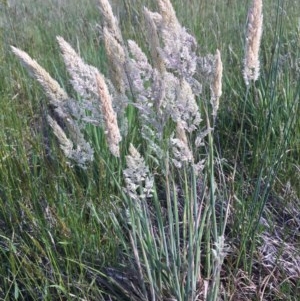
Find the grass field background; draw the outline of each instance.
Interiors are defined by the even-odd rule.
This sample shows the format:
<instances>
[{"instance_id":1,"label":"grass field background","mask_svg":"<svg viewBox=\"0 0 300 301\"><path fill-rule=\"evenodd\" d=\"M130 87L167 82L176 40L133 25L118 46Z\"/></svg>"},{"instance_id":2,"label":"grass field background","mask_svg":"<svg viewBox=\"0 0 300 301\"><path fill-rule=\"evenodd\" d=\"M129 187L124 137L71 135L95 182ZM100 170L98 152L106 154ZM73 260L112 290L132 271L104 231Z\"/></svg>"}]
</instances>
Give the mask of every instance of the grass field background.
<instances>
[{"instance_id":1,"label":"grass field background","mask_svg":"<svg viewBox=\"0 0 300 301\"><path fill-rule=\"evenodd\" d=\"M11 51L10 45L23 49L51 74L72 97L77 97L70 83L55 37L60 36L67 40L87 63L97 67L107 77L109 66L100 32L101 16L97 0L27 0L0 2L0 251L0 300L131 300L130 297L108 299L103 282L99 282L97 276L115 266L123 251L111 217L122 205L122 196L116 183L123 185L122 172L125 168L129 142L142 146L135 109L129 110L128 115L130 133L122 143L120 159L112 158L107 148L103 131L94 136L94 128L88 128L96 152L93 164L84 170L68 164L46 120L48 109L46 97L37 82L32 79ZM261 77L251 89L245 105L246 90L242 75L247 14L251 1L229 0L173 0L173 4L179 21L198 41L199 52L203 55L221 50L223 65L223 93L214 133L215 175L218 186L218 202L230 202L230 217L225 230L226 241L231 249L223 264L221 275L220 300L298 300L300 293L300 184L300 128L299 117L300 71L300 2L289 0L264 0L264 27L260 54L261 66ZM146 49L142 6L156 10L155 1L145 0L125 1L113 0L112 5L125 39L133 39ZM200 103L208 103L210 90L205 89ZM206 224L208 234L211 228ZM148 158L149 164L155 164ZM237 152L239 138L240 146Z\"/></svg>"}]
</instances>

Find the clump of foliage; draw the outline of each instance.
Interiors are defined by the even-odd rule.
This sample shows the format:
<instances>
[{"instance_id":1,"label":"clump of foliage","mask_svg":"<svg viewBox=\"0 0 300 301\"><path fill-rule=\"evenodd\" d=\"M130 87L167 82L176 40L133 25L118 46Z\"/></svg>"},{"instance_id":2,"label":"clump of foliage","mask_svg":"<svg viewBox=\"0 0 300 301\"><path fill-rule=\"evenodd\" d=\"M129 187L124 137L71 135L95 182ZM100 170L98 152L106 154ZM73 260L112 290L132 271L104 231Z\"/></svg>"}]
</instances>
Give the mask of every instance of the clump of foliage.
<instances>
[{"instance_id":1,"label":"clump of foliage","mask_svg":"<svg viewBox=\"0 0 300 301\"><path fill-rule=\"evenodd\" d=\"M295 281L299 271L291 265L284 269L279 269L276 260L286 263L291 256L296 267L300 259L293 244L275 243L270 238L270 226L266 221L266 214L273 216L267 204L286 146L280 143L278 151L269 156L274 162L268 165L263 162L259 167L252 198L240 201L237 195L242 187L239 173L246 161L242 156L248 142L244 135L254 127L248 112L250 106L258 115L266 100L265 91L256 85L259 78L261 65L259 56L263 25L262 0L254 0L248 14L243 74L245 93L240 112L241 122L233 155L234 163L225 165L217 147L220 101L222 97L223 66L220 49L216 49L214 54L201 55L196 39L181 25L170 0L157 0L158 12L143 8L144 33L146 44L124 39L117 19L108 0L99 0L102 19L101 36L106 52L108 71L104 72L85 62L77 51L61 36L56 37L70 79L72 93L65 88L24 51L12 46L12 51L42 88L47 98L47 112L44 120L48 123L65 158L60 164L89 189L91 179L95 184L106 175L106 194L98 187L102 199L110 205L104 222L100 204L91 195L85 209L88 213L79 217L77 221L94 220L90 227L100 229L113 236L119 250L115 256L117 263L108 265L91 262L93 255L86 257L81 252L80 259L65 256L73 272L81 277L83 285L75 284L65 289L64 283L73 283L74 277L60 272L61 256L67 255L67 246L72 235L70 230L45 199L41 205L45 224L50 228L45 232L49 239L47 251L43 251L43 243L36 238L37 225L31 226L29 237L46 263L46 273L38 272L31 277L46 277L44 292L31 290L31 295L37 295L41 298L51 295L52 289L73 298L76 293L84 298L89 295L102 300L248 300L255 296L263 301L264 295L279 296L269 283L271 278L267 278L270 266L280 274L280 280L289 273L289 283ZM274 129L271 125L276 112L270 105L264 108L269 119L267 123L259 118L263 126L257 147L251 150L257 155L262 150L262 158L255 158L258 165L269 152L261 146L263 138L268 143ZM15 244L4 236L4 254L10 253L20 260ZM17 299L27 288L20 289L17 281L12 280L8 288ZM292 117L285 127L281 128L283 141L287 141L295 121ZM264 278L263 287L249 276L259 271ZM19 251L26 260L18 262L20 266L25 265L30 254L25 248ZM21 214L30 215L31 209L25 204ZM62 195L63 201L67 204L71 193ZM51 235L58 227L62 232L61 236ZM257 254L255 249L260 239L264 239ZM16 279L18 273L15 267L12 272ZM49 252L49 246L55 249Z\"/></svg>"}]
</instances>

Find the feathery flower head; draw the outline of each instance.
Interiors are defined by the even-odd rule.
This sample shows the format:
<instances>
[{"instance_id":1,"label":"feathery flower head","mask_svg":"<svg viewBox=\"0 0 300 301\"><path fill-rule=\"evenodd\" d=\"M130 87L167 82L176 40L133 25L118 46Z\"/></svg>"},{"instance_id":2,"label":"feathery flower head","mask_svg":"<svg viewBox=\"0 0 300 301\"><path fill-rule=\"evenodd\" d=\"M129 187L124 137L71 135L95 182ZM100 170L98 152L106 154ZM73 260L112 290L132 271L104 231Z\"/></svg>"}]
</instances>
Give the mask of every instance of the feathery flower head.
<instances>
[{"instance_id":1,"label":"feathery flower head","mask_svg":"<svg viewBox=\"0 0 300 301\"><path fill-rule=\"evenodd\" d=\"M153 177L150 173L149 168L147 167L143 158L135 147L130 143L129 151L129 155L126 156L126 162L127 168L123 172L125 180L126 186L125 191L133 200L140 201L146 198L151 196L153 192L153 185L154 181Z\"/></svg>"},{"instance_id":2,"label":"feathery flower head","mask_svg":"<svg viewBox=\"0 0 300 301\"><path fill-rule=\"evenodd\" d=\"M48 72L44 69L34 60L25 52L15 47L11 46L13 53L19 58L21 62L29 72L32 76L34 78L39 82L49 99L51 104L56 107L60 105L69 99L69 97L66 92L62 89L57 81L52 78Z\"/></svg>"},{"instance_id":3,"label":"feathery flower head","mask_svg":"<svg viewBox=\"0 0 300 301\"><path fill-rule=\"evenodd\" d=\"M116 18L113 13L112 8L108 0L99 0L100 7L101 13L104 19L104 26L108 28L108 29L112 35L118 42L119 43L123 44L123 40L121 32L118 24L118 20Z\"/></svg>"},{"instance_id":4,"label":"feathery flower head","mask_svg":"<svg viewBox=\"0 0 300 301\"><path fill-rule=\"evenodd\" d=\"M90 99L88 100L94 99L98 97L96 81L95 80L95 75L97 71L97 68L86 64L71 46L70 44L65 41L62 37L58 36L57 38L63 57L65 65L69 73L72 78L71 82L73 87L79 95L83 98Z\"/></svg>"},{"instance_id":5,"label":"feathery flower head","mask_svg":"<svg viewBox=\"0 0 300 301\"><path fill-rule=\"evenodd\" d=\"M173 7L169 0L158 0L158 4L161 17L161 22L156 15L150 15L153 19L154 22L159 22L159 34L163 42L163 47L158 49L161 59L163 59L165 66L181 78L183 78L190 83L195 90L194 91L198 90L199 85L193 77L195 73L197 65L197 56L196 52L197 44L196 39L188 33L186 29L180 25Z\"/></svg>"},{"instance_id":6,"label":"feathery flower head","mask_svg":"<svg viewBox=\"0 0 300 301\"><path fill-rule=\"evenodd\" d=\"M86 163L93 161L93 150L88 142L85 141L82 135L79 131L75 123L70 120L72 119L67 119L68 124L68 132L72 140L67 137L64 131L55 120L48 115L47 120L59 142L60 146L64 153L67 158L70 159L83 169L86 168Z\"/></svg>"},{"instance_id":7,"label":"feathery flower head","mask_svg":"<svg viewBox=\"0 0 300 301\"><path fill-rule=\"evenodd\" d=\"M153 63L154 68L156 68L161 73L165 72L165 65L163 60L159 51L160 45L160 43L158 33L157 23L161 23L162 18L160 14L149 11L148 9L144 7L144 14L147 25L146 24L146 29L148 45L150 49L150 53Z\"/></svg>"},{"instance_id":8,"label":"feathery flower head","mask_svg":"<svg viewBox=\"0 0 300 301\"><path fill-rule=\"evenodd\" d=\"M96 85L95 74L98 72L96 68L85 63L72 47L61 37L57 37L58 42L62 53L65 65L71 77L71 83L74 89L81 97L80 101L77 102L75 110L73 107L75 106L74 100L69 106L71 111L72 108L73 113L72 115L80 122L84 122L91 123L95 125L98 125L102 123L101 111L99 107L97 84ZM86 112L89 111L88 117Z\"/></svg>"},{"instance_id":9,"label":"feathery flower head","mask_svg":"<svg viewBox=\"0 0 300 301\"><path fill-rule=\"evenodd\" d=\"M263 23L262 0L253 0L252 6L249 10L248 15L248 22L247 27L246 42L244 64L244 69L243 74L245 83L248 87L251 81L256 81L259 76L260 67L259 54Z\"/></svg>"},{"instance_id":10,"label":"feathery flower head","mask_svg":"<svg viewBox=\"0 0 300 301\"><path fill-rule=\"evenodd\" d=\"M103 76L98 72L97 72L96 76L96 80L97 84L103 118L105 125L105 131L107 139L108 146L111 152L114 156L118 157L120 156L119 147L119 143L122 139L119 129L116 116L112 106L112 100Z\"/></svg>"},{"instance_id":11,"label":"feathery flower head","mask_svg":"<svg viewBox=\"0 0 300 301\"><path fill-rule=\"evenodd\" d=\"M175 32L178 28L182 27L181 26L176 16L175 10L174 9L170 1L171 0L157 0L160 12L165 24L169 26L168 27L173 29Z\"/></svg>"},{"instance_id":12,"label":"feathery flower head","mask_svg":"<svg viewBox=\"0 0 300 301\"><path fill-rule=\"evenodd\" d=\"M174 159L172 159L172 161L177 168L181 168L182 167L184 163L193 162L194 158L192 152L189 147L188 142L187 135L186 137L185 129L181 121L178 121L176 125L176 138L171 138L170 142L171 142L173 154L174 154Z\"/></svg>"},{"instance_id":13,"label":"feathery flower head","mask_svg":"<svg viewBox=\"0 0 300 301\"><path fill-rule=\"evenodd\" d=\"M73 145L72 141L68 139L64 131L63 130L54 119L52 119L50 115L47 115L47 120L52 129L54 134L57 138L60 144L60 146L64 153L67 158L72 158L73 146Z\"/></svg>"},{"instance_id":14,"label":"feathery flower head","mask_svg":"<svg viewBox=\"0 0 300 301\"><path fill-rule=\"evenodd\" d=\"M125 67L126 57L125 51L122 45L115 37L107 27L103 27L103 34L106 52L109 61L111 74L110 75L115 88L120 94L125 95L126 85Z\"/></svg>"},{"instance_id":15,"label":"feathery flower head","mask_svg":"<svg viewBox=\"0 0 300 301\"><path fill-rule=\"evenodd\" d=\"M222 84L223 66L220 51L217 49L215 57L215 66L212 80L211 85L211 102L213 109L213 116L216 117L219 106L219 98L221 97L222 93Z\"/></svg>"},{"instance_id":16,"label":"feathery flower head","mask_svg":"<svg viewBox=\"0 0 300 301\"><path fill-rule=\"evenodd\" d=\"M159 131L156 123L157 115L154 108L159 109L162 100L164 96L164 81L161 74L157 69L152 67L147 58L145 54L137 44L137 43L129 39L128 44L129 50L131 57L128 62L128 70L130 75L131 87L137 101L134 104L139 110L141 114L140 116L143 120L143 124L152 124Z\"/></svg>"}]
</instances>

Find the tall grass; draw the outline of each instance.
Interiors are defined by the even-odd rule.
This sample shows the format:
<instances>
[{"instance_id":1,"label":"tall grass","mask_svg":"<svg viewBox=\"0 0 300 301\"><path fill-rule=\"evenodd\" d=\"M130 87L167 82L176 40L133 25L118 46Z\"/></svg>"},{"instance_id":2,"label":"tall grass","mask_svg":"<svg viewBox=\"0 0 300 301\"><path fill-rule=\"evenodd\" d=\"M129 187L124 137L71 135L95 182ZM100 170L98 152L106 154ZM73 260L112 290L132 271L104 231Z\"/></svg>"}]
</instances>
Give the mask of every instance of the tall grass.
<instances>
[{"instance_id":1,"label":"tall grass","mask_svg":"<svg viewBox=\"0 0 300 301\"><path fill-rule=\"evenodd\" d=\"M29 0L19 6L4 6L1 27L2 46L0 57L1 64L0 197L0 251L1 261L0 296L5 300L51 300L55 299L114 300L296 300L299 293L299 217L299 119L299 26L297 19L298 1L264 1L264 22L260 53L260 78L246 86L242 75L248 7L237 1L194 1L174 1L174 13L168 1L113 1L113 10L119 18L121 30L112 23L103 0L101 13L96 9L98 1L56 2L41 1L38 5ZM158 32L158 40L154 36L156 23L151 22L151 14L143 9L144 5L153 11L158 11L178 33L183 23L188 30L181 37L194 33L198 42L197 55L212 68L213 77L200 68L195 75L202 86L202 93L197 94L197 84L183 68L176 69L170 60L165 33ZM26 72L12 54L9 45L22 49L38 62L57 82L70 99L62 108L47 85L40 87ZM215 70L218 53L222 56L223 69L222 92L210 81L220 79ZM87 148L78 147L83 141L93 147L93 160L77 161ZM164 101L163 94L169 102L173 85L180 97L171 105ZM177 112L176 105L184 98L197 101L197 110L186 101ZM95 80L93 65L110 81ZM33 75L38 76L30 60L24 61ZM116 121L123 139L115 133ZM80 82L79 72L87 72ZM171 40L170 48L176 46L176 40ZM142 90L138 84L146 78ZM153 66L159 71L154 78ZM78 125L77 135L71 133ZM145 77L137 78L140 71ZM153 107L146 106L153 101Z\"/></svg>"}]
</instances>

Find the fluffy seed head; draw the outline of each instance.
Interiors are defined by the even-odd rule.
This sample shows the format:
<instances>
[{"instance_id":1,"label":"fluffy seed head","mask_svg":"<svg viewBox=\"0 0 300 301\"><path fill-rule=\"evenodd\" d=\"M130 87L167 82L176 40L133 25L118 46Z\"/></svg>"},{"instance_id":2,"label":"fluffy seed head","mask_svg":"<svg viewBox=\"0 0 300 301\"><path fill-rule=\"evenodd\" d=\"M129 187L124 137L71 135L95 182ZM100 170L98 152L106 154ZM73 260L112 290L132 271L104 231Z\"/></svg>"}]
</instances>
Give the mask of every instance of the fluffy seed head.
<instances>
[{"instance_id":1,"label":"fluffy seed head","mask_svg":"<svg viewBox=\"0 0 300 301\"><path fill-rule=\"evenodd\" d=\"M246 43L244 63L244 69L243 73L245 84L248 86L251 81L256 81L259 76L260 67L259 54L260 45L262 33L263 20L262 7L262 0L253 0L252 6L248 13L248 21L246 39Z\"/></svg>"},{"instance_id":2,"label":"fluffy seed head","mask_svg":"<svg viewBox=\"0 0 300 301\"><path fill-rule=\"evenodd\" d=\"M173 29L175 31L179 28L181 27L176 15L175 11L170 1L171 0L157 0L158 4L161 16L162 16L164 22L168 27Z\"/></svg>"},{"instance_id":3,"label":"fluffy seed head","mask_svg":"<svg viewBox=\"0 0 300 301\"><path fill-rule=\"evenodd\" d=\"M110 65L111 78L116 90L122 95L124 95L126 89L125 78L125 70L124 72L126 54L123 47L109 30L107 27L104 27L103 32L105 47L107 55Z\"/></svg>"},{"instance_id":4,"label":"fluffy seed head","mask_svg":"<svg viewBox=\"0 0 300 301\"><path fill-rule=\"evenodd\" d=\"M65 65L68 71L72 78L72 85L76 91L81 97L89 99L89 100L98 97L98 92L96 87L95 74L97 70L95 67L87 65L76 52L71 46L70 44L66 42L63 38L58 36L57 40L61 49Z\"/></svg>"},{"instance_id":5,"label":"fluffy seed head","mask_svg":"<svg viewBox=\"0 0 300 301\"><path fill-rule=\"evenodd\" d=\"M104 20L104 26L107 27L110 32L116 40L120 43L122 43L122 35L119 27L118 22L116 18L113 13L112 8L108 0L99 0L100 8L102 16Z\"/></svg>"},{"instance_id":6,"label":"fluffy seed head","mask_svg":"<svg viewBox=\"0 0 300 301\"><path fill-rule=\"evenodd\" d=\"M126 161L127 169L123 170L123 174L125 179L126 186L125 190L128 195L132 199L138 201L135 205L140 206L139 202L147 198L152 196L154 179L147 166L143 158L135 147L130 143L129 149L129 153L126 157Z\"/></svg>"},{"instance_id":7,"label":"fluffy seed head","mask_svg":"<svg viewBox=\"0 0 300 301\"><path fill-rule=\"evenodd\" d=\"M174 157L172 161L177 168L181 168L184 164L184 163L193 162L194 159L191 151L188 144L188 140L185 131L183 124L179 121L178 120L176 127L176 138L172 138L171 141L172 149Z\"/></svg>"},{"instance_id":8,"label":"fluffy seed head","mask_svg":"<svg viewBox=\"0 0 300 301\"><path fill-rule=\"evenodd\" d=\"M146 8L144 6L144 14L147 26L146 26L148 45L149 45L151 57L153 62L153 66L162 73L165 72L165 65L159 51L160 46L159 37L157 32L157 28L156 24L154 20L159 20L157 19L161 18L160 14L151 12Z\"/></svg>"},{"instance_id":9,"label":"fluffy seed head","mask_svg":"<svg viewBox=\"0 0 300 301\"><path fill-rule=\"evenodd\" d=\"M221 97L222 93L222 82L223 66L220 51L217 49L215 57L215 65L214 72L211 85L211 102L213 109L213 116L216 116L219 106L219 98Z\"/></svg>"},{"instance_id":10,"label":"fluffy seed head","mask_svg":"<svg viewBox=\"0 0 300 301\"><path fill-rule=\"evenodd\" d=\"M114 111L112 105L112 100L103 76L98 72L96 74L96 79L98 90L100 100L102 105L101 108L105 125L105 131L107 139L108 146L111 152L114 156L118 157L120 156L119 147L119 143L122 139L120 133L115 112Z\"/></svg>"},{"instance_id":11,"label":"fluffy seed head","mask_svg":"<svg viewBox=\"0 0 300 301\"><path fill-rule=\"evenodd\" d=\"M69 98L66 92L62 89L57 81L52 78L48 72L44 69L34 60L25 52L15 47L11 46L13 53L19 58L22 63L32 76L34 78L39 82L44 90L50 101L52 105L57 106L61 105L61 103L68 100Z\"/></svg>"},{"instance_id":12,"label":"fluffy seed head","mask_svg":"<svg viewBox=\"0 0 300 301\"><path fill-rule=\"evenodd\" d=\"M73 145L72 141L68 139L65 133L61 127L59 126L57 122L48 115L47 118L47 120L59 142L60 146L64 153L67 158L71 158L72 156L73 149Z\"/></svg>"}]
</instances>

